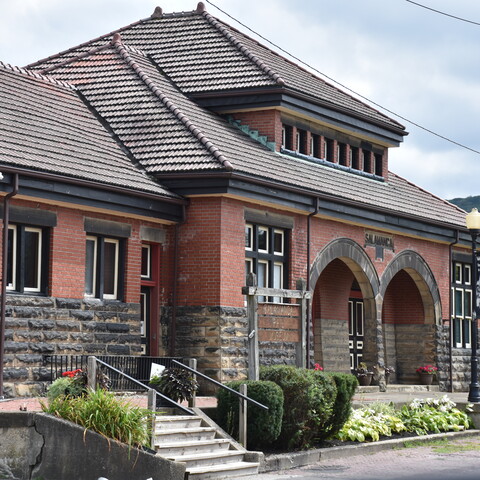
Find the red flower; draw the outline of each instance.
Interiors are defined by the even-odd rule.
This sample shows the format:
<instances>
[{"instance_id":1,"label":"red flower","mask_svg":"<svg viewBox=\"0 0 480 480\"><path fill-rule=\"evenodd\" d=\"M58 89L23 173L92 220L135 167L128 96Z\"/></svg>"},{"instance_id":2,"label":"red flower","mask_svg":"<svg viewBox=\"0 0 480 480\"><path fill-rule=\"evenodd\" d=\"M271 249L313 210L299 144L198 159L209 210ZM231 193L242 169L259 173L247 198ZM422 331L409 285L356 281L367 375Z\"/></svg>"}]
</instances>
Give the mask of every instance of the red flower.
<instances>
[{"instance_id":1,"label":"red flower","mask_svg":"<svg viewBox=\"0 0 480 480\"><path fill-rule=\"evenodd\" d=\"M316 363L314 366L314 370L321 371L323 371L323 367L321 366L319 365L321 364Z\"/></svg>"},{"instance_id":2,"label":"red flower","mask_svg":"<svg viewBox=\"0 0 480 480\"><path fill-rule=\"evenodd\" d=\"M77 369L72 371L67 371L62 374L63 377L67 377L72 378L74 377L79 373L83 371L81 369Z\"/></svg>"}]
</instances>

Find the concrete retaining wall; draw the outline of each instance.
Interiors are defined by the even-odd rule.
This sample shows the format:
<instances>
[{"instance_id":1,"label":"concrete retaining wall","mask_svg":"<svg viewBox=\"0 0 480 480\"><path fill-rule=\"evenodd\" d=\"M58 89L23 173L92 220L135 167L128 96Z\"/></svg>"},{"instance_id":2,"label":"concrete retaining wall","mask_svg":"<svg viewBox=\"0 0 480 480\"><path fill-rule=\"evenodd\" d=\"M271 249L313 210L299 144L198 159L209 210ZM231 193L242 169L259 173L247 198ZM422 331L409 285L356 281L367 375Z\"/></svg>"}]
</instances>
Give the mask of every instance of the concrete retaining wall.
<instances>
[{"instance_id":1,"label":"concrete retaining wall","mask_svg":"<svg viewBox=\"0 0 480 480\"><path fill-rule=\"evenodd\" d=\"M146 480L150 478L154 480L184 480L185 465L173 462L143 451L129 448L125 445L89 431L85 432L83 428L69 422L41 413L12 412L0 414L0 478L11 480L28 480L32 479L55 480L72 478L78 480L95 480L100 477L105 477L111 480Z\"/></svg>"}]
</instances>

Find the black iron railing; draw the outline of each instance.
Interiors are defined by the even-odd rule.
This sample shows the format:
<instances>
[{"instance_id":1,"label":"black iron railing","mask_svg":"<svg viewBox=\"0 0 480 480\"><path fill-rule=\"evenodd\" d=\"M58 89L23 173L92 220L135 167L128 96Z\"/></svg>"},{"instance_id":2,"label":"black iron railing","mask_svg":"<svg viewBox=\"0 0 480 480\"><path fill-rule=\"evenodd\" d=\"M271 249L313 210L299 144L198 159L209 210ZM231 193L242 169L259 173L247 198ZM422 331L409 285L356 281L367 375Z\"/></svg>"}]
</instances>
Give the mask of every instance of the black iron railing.
<instances>
[{"instance_id":1,"label":"black iron railing","mask_svg":"<svg viewBox=\"0 0 480 480\"><path fill-rule=\"evenodd\" d=\"M152 364L159 364L168 368L174 365L173 360L184 364L184 359L177 357L158 357L136 356L120 356L96 355L96 358L116 369L105 373L109 378L111 383L110 389L116 391L138 391L142 390L140 386L118 372L124 373L142 384L147 385L149 381ZM90 355L44 355L43 360L43 365L50 368L50 379L52 382L56 379L62 376L63 372L74 370L79 368L85 370L87 366L87 360Z\"/></svg>"}]
</instances>

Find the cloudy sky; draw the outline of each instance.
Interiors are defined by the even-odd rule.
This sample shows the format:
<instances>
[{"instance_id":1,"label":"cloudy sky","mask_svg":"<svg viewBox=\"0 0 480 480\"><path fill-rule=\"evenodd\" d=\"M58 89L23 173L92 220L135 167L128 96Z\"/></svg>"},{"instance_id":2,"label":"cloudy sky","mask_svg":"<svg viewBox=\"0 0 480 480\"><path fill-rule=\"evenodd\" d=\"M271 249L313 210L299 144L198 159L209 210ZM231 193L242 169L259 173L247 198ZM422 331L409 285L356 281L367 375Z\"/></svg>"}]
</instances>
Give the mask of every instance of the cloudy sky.
<instances>
[{"instance_id":1,"label":"cloudy sky","mask_svg":"<svg viewBox=\"0 0 480 480\"><path fill-rule=\"evenodd\" d=\"M220 8L236 19L329 77L389 110L387 114L404 124L410 133L400 147L390 151L390 169L440 197L449 198L480 194L480 155L425 131L427 129L480 152L479 118L480 113L480 2L473 0L418 0L421 4L479 24L465 22L433 12L405 0L214 0L204 0L208 11L239 29L246 29L214 7ZM22 66L149 16L158 4L166 12L190 11L196 8L197 0L0 0L0 61Z\"/></svg>"}]
</instances>

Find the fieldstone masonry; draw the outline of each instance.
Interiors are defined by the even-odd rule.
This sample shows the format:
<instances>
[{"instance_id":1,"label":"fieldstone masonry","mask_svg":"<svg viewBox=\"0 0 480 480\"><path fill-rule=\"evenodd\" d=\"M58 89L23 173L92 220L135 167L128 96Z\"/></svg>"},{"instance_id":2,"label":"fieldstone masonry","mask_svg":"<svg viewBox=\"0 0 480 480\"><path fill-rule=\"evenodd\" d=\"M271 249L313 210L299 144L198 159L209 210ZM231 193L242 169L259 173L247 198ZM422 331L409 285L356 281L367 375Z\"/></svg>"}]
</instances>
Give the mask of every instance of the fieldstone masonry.
<instances>
[{"instance_id":1,"label":"fieldstone masonry","mask_svg":"<svg viewBox=\"0 0 480 480\"><path fill-rule=\"evenodd\" d=\"M123 303L118 301L103 301L96 299L69 299L33 296L23 296L7 295L5 331L5 392L7 396L26 396L43 394L46 385L50 380L50 368L43 363L44 355L67 354L82 355L94 354L115 355L133 355L141 353L140 322L140 304Z\"/></svg>"}]
</instances>

